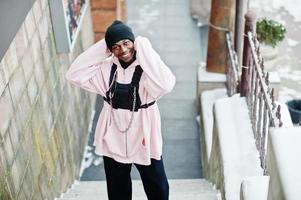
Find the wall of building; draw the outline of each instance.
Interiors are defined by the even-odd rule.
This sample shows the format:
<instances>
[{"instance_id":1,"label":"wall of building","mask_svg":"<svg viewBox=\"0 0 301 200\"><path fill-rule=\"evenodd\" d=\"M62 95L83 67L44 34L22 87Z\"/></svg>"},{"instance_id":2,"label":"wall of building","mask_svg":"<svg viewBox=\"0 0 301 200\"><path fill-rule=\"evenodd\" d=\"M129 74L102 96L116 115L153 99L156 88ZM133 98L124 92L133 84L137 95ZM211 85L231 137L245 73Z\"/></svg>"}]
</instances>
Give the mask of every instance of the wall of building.
<instances>
[{"instance_id":1,"label":"wall of building","mask_svg":"<svg viewBox=\"0 0 301 200\"><path fill-rule=\"evenodd\" d=\"M56 53L48 0L36 0L30 10L0 63L0 178L0 199L8 199L3 195L7 195L14 199L53 199L68 187L78 175L82 158L82 154L86 141L91 113L94 102L95 96L74 87L65 81L65 74L70 64L75 57L94 42L94 36L89 8L83 20L82 26L73 51L68 54L60 54Z\"/></svg>"}]
</instances>

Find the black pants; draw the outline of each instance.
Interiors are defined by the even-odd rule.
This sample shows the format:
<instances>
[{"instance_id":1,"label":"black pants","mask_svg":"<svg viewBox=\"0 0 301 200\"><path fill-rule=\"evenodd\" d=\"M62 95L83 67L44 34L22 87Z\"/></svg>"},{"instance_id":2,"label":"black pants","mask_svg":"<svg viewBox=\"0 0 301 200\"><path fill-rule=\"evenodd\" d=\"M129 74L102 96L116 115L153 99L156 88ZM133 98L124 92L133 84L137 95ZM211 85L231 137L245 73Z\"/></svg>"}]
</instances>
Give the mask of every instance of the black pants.
<instances>
[{"instance_id":1,"label":"black pants","mask_svg":"<svg viewBox=\"0 0 301 200\"><path fill-rule=\"evenodd\" d=\"M103 156L107 185L107 189L109 200L132 200L132 184L130 175L132 164L128 164L120 163L108 157ZM163 159L159 160L151 159L151 165L147 166L135 164L135 165L139 172L142 180L145 192L149 200L168 200L169 192L169 187L166 175L164 170Z\"/></svg>"}]
</instances>

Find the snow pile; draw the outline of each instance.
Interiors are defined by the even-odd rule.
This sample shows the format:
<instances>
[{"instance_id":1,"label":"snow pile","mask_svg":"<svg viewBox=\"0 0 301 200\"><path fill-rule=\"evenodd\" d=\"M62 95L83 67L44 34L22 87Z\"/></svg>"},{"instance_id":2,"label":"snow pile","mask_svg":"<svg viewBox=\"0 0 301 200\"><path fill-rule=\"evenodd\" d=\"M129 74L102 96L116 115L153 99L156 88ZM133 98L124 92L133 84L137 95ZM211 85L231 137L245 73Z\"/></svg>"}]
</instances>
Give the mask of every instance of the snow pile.
<instances>
[{"instance_id":1,"label":"snow pile","mask_svg":"<svg viewBox=\"0 0 301 200\"><path fill-rule=\"evenodd\" d=\"M226 76L225 74L209 72L206 69L206 64L205 62L201 62L198 69L198 82L208 82L212 83L217 82L226 82Z\"/></svg>"},{"instance_id":2,"label":"snow pile","mask_svg":"<svg viewBox=\"0 0 301 200\"><path fill-rule=\"evenodd\" d=\"M274 166L268 163L268 170L272 173L277 170L279 172L275 172L279 175L278 180L271 173L271 184L276 185L283 188L278 188L270 187L271 190L278 190L276 191L271 191L272 194L281 191L284 193L285 199L296 200L301 199L301 170L301 155L300 157L301 149L301 127L292 127L290 128L284 128L272 129L270 132L270 147L273 151L274 155L268 154L269 158L268 160L273 159ZM277 181L281 182L277 184Z\"/></svg>"},{"instance_id":3,"label":"snow pile","mask_svg":"<svg viewBox=\"0 0 301 200\"><path fill-rule=\"evenodd\" d=\"M288 108L286 104L281 102L276 102L277 107L279 104L281 108L280 110L281 114L281 120L283 124L282 127L293 127L293 125L290 114Z\"/></svg>"},{"instance_id":4,"label":"snow pile","mask_svg":"<svg viewBox=\"0 0 301 200\"><path fill-rule=\"evenodd\" d=\"M225 195L226 199L236 200L240 200L240 187L243 180L251 176L259 176L263 175L263 171L260 166L259 153L256 148L247 106L246 103L245 98L239 97L239 93L229 98L218 99L215 104L215 115L217 131L218 137L218 141L221 154L222 168L224 179Z\"/></svg>"},{"instance_id":5,"label":"snow pile","mask_svg":"<svg viewBox=\"0 0 301 200\"><path fill-rule=\"evenodd\" d=\"M294 70L292 69L288 66L283 66L283 68L278 70L279 73L282 79L291 79L293 81L301 81L301 71L299 70Z\"/></svg>"},{"instance_id":6,"label":"snow pile","mask_svg":"<svg viewBox=\"0 0 301 200\"><path fill-rule=\"evenodd\" d=\"M218 89L214 91L209 91L203 94L202 95L202 106L206 145L208 156L211 155L210 160L210 168L215 166L211 163L221 161L221 163L215 163L221 172L221 177L216 180L224 183L214 183L224 188L226 199L239 200L241 191L244 199L266 199L268 188L268 177L263 176L263 170L260 166L259 152L256 148L248 109L245 98L241 97L237 94L231 97L222 98L220 97L226 92L222 90ZM281 112L283 127L293 127L288 110L285 104L276 102L281 105ZM220 156L212 152L212 148L219 148ZM210 114L214 101L216 101L214 105L214 118ZM219 144L220 145L211 147L211 139L219 141L213 141L213 145ZM215 120L213 125L215 126L216 130L212 128L213 118ZM211 135L212 132L218 136ZM211 178L215 175L211 174ZM217 100L215 98L221 98ZM214 173L219 173L215 171Z\"/></svg>"},{"instance_id":7,"label":"snow pile","mask_svg":"<svg viewBox=\"0 0 301 200\"><path fill-rule=\"evenodd\" d=\"M209 20L210 16L211 5L211 1L205 0L190 0L190 14L191 14L193 18L198 20L198 26L208 25Z\"/></svg>"},{"instance_id":8,"label":"snow pile","mask_svg":"<svg viewBox=\"0 0 301 200\"><path fill-rule=\"evenodd\" d=\"M280 78L279 72L275 71L271 71L273 72L269 72L269 79L270 83L279 83L280 84L281 83L281 79Z\"/></svg>"},{"instance_id":9,"label":"snow pile","mask_svg":"<svg viewBox=\"0 0 301 200\"><path fill-rule=\"evenodd\" d=\"M288 46L294 47L295 46L299 44L299 41L298 41L288 38L288 40L287 38Z\"/></svg>"},{"instance_id":10,"label":"snow pile","mask_svg":"<svg viewBox=\"0 0 301 200\"><path fill-rule=\"evenodd\" d=\"M283 86L282 86L279 92L279 101L284 102L286 102L293 99L301 99L301 92L300 94L297 90Z\"/></svg>"},{"instance_id":11,"label":"snow pile","mask_svg":"<svg viewBox=\"0 0 301 200\"><path fill-rule=\"evenodd\" d=\"M270 176L255 176L246 179L243 181L241 186L243 199L246 200L266 200L268 196L269 177Z\"/></svg>"},{"instance_id":12,"label":"snow pile","mask_svg":"<svg viewBox=\"0 0 301 200\"><path fill-rule=\"evenodd\" d=\"M83 174L85 170L92 166L92 165L97 166L103 163L103 159L102 156L96 155L94 152L94 148L88 145L85 147L83 159L81 165L79 176L82 177Z\"/></svg>"},{"instance_id":13,"label":"snow pile","mask_svg":"<svg viewBox=\"0 0 301 200\"><path fill-rule=\"evenodd\" d=\"M250 1L250 5L251 9L258 9L262 10L263 13L267 12L271 12L280 10L282 8L292 15L294 17L293 19L298 22L300 22L301 20L300 4L298 0L285 0L287 1L279 0L270 0L264 1L257 0L253 1Z\"/></svg>"},{"instance_id":14,"label":"snow pile","mask_svg":"<svg viewBox=\"0 0 301 200\"><path fill-rule=\"evenodd\" d=\"M201 95L201 104L202 116L205 144L206 142L206 150L208 160L210 158L212 142L213 126L213 106L216 100L222 98L227 97L227 93L226 89L216 89L212 90L204 91Z\"/></svg>"}]
</instances>

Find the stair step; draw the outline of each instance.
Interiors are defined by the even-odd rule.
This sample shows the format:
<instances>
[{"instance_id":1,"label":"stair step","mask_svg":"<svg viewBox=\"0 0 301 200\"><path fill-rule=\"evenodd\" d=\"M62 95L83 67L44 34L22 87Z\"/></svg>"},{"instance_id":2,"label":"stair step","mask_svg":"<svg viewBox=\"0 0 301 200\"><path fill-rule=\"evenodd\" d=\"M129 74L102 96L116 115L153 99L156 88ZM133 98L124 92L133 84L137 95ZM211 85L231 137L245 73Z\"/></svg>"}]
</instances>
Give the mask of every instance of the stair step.
<instances>
[{"instance_id":1,"label":"stair step","mask_svg":"<svg viewBox=\"0 0 301 200\"><path fill-rule=\"evenodd\" d=\"M170 194L169 197L170 200L217 200L219 199L217 194L179 194ZM107 200L109 199L105 196L91 195L87 195L85 196L77 197L73 198L67 197L69 198L61 198L58 200ZM133 193L133 200L147 200L147 197L145 196L135 196Z\"/></svg>"},{"instance_id":2,"label":"stair step","mask_svg":"<svg viewBox=\"0 0 301 200\"><path fill-rule=\"evenodd\" d=\"M177 191L179 190L183 190L183 185L185 185L185 191L190 190L188 191L192 191L196 189L199 190L199 189L204 190L212 190L212 186L211 184L207 182L197 181L193 179L189 180L169 180L170 187ZM89 181L91 183L75 184L73 185L71 191L76 190L86 190L90 191L103 189L105 192L106 188L106 182L104 181L93 182ZM142 182L139 180L134 180L133 182L132 180L133 188L133 189L136 187L143 187Z\"/></svg>"},{"instance_id":3,"label":"stair step","mask_svg":"<svg viewBox=\"0 0 301 200\"><path fill-rule=\"evenodd\" d=\"M175 179L173 180L169 180L170 190L170 200L181 200L183 199L188 200L216 200L220 199L220 194L213 187L209 182L203 179ZM80 182L76 181L69 190L60 196L62 197L56 200L97 200L101 199L103 200L107 200L106 181L88 181ZM143 187L141 180L132 180L133 190L133 200L147 200Z\"/></svg>"}]
</instances>

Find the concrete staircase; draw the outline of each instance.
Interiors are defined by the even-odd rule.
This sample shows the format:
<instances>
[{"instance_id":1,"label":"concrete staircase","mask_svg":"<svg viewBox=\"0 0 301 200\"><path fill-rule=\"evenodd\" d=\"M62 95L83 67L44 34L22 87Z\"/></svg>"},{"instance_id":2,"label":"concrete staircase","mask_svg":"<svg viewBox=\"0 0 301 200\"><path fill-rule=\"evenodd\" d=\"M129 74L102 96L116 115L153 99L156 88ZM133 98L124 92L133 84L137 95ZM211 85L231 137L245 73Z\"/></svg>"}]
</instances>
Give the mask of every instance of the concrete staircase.
<instances>
[{"instance_id":1,"label":"concrete staircase","mask_svg":"<svg viewBox=\"0 0 301 200\"><path fill-rule=\"evenodd\" d=\"M216 190L213 187L209 182L204 179L175 179L169 180L170 190L170 200L221 200L220 193ZM61 195L62 196L56 200L107 200L106 185L105 181L90 181L78 182L77 180L67 192ZM148 200L144 192L142 182L139 180L132 180L133 187L133 200Z\"/></svg>"}]
</instances>

